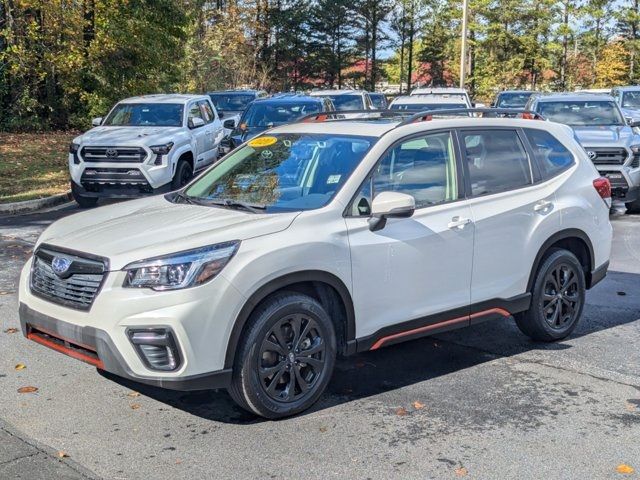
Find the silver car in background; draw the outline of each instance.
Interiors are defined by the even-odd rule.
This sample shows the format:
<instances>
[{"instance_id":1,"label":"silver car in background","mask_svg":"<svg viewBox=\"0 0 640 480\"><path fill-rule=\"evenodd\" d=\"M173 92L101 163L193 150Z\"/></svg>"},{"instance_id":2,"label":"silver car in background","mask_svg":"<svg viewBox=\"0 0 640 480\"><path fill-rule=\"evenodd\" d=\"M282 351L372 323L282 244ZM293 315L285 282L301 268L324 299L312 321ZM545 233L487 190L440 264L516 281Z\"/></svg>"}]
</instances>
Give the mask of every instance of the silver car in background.
<instances>
[{"instance_id":1,"label":"silver car in background","mask_svg":"<svg viewBox=\"0 0 640 480\"><path fill-rule=\"evenodd\" d=\"M622 86L620 87L615 87L611 90L611 94L622 111L627 120L632 119L632 121L640 121L640 86Z\"/></svg>"},{"instance_id":2,"label":"silver car in background","mask_svg":"<svg viewBox=\"0 0 640 480\"><path fill-rule=\"evenodd\" d=\"M625 203L628 211L640 211L639 191L640 187L640 136L637 128L640 123L627 119L614 99L608 95L581 93L561 93L548 95L535 95L530 99L526 108L541 114L547 120L565 124L573 128L576 138L584 148L599 172L611 181L613 199Z\"/></svg>"}]
</instances>

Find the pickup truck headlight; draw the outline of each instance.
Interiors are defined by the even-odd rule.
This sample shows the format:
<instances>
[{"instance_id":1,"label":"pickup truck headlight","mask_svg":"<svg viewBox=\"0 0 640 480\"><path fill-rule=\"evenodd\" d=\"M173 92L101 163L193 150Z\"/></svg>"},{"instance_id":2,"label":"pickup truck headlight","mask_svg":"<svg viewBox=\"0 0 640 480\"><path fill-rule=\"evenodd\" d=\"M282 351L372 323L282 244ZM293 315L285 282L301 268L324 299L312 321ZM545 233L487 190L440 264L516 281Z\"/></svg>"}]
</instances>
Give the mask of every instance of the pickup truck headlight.
<instances>
[{"instance_id":1,"label":"pickup truck headlight","mask_svg":"<svg viewBox=\"0 0 640 480\"><path fill-rule=\"evenodd\" d=\"M629 147L632 152L633 158L631 164L631 168L636 168L640 167L640 145L633 145Z\"/></svg>"},{"instance_id":2,"label":"pickup truck headlight","mask_svg":"<svg viewBox=\"0 0 640 480\"><path fill-rule=\"evenodd\" d=\"M220 273L224 267L235 254L241 241L232 241L176 253L135 262L123 267L127 274L123 287L132 288L150 288L157 291L181 289L200 285L212 279Z\"/></svg>"},{"instance_id":3,"label":"pickup truck headlight","mask_svg":"<svg viewBox=\"0 0 640 480\"><path fill-rule=\"evenodd\" d=\"M154 154L160 155L164 155L168 154L174 145L173 141L168 143L160 145L151 146L149 147Z\"/></svg>"},{"instance_id":4,"label":"pickup truck headlight","mask_svg":"<svg viewBox=\"0 0 640 480\"><path fill-rule=\"evenodd\" d=\"M77 143L73 142L69 145L69 153L74 154L76 154L78 151L80 147L81 146Z\"/></svg>"}]
</instances>

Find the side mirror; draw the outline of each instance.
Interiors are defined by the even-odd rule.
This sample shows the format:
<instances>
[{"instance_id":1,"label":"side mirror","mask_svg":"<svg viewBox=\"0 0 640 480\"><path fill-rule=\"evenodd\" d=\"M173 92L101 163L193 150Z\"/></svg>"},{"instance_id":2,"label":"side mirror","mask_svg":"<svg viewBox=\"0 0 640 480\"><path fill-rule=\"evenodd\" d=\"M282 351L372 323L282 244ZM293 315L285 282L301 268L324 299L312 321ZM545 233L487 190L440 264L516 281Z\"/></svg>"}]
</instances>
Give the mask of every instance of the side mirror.
<instances>
[{"instance_id":1,"label":"side mirror","mask_svg":"<svg viewBox=\"0 0 640 480\"><path fill-rule=\"evenodd\" d=\"M236 127L236 123L235 119L228 119L223 122L223 127L227 129L233 129Z\"/></svg>"},{"instance_id":2,"label":"side mirror","mask_svg":"<svg viewBox=\"0 0 640 480\"><path fill-rule=\"evenodd\" d=\"M415 199L411 195L395 192L383 192L375 196L373 200L371 209L372 213L369 221L369 228L372 232L383 229L386 225L387 218L408 218L412 216L415 210Z\"/></svg>"},{"instance_id":3,"label":"side mirror","mask_svg":"<svg viewBox=\"0 0 640 480\"><path fill-rule=\"evenodd\" d=\"M189 120L189 125L188 125L190 129L193 129L201 127L205 125L205 123L203 119L199 117L194 117L190 119Z\"/></svg>"},{"instance_id":4,"label":"side mirror","mask_svg":"<svg viewBox=\"0 0 640 480\"><path fill-rule=\"evenodd\" d=\"M221 111L217 111L219 119L223 119L224 117L224 113Z\"/></svg>"},{"instance_id":5,"label":"side mirror","mask_svg":"<svg viewBox=\"0 0 640 480\"><path fill-rule=\"evenodd\" d=\"M629 118L628 121L629 126L634 127L640 127L640 119L638 118Z\"/></svg>"},{"instance_id":6,"label":"side mirror","mask_svg":"<svg viewBox=\"0 0 640 480\"><path fill-rule=\"evenodd\" d=\"M92 119L92 126L96 127L101 125L103 120L103 117L97 117Z\"/></svg>"}]
</instances>

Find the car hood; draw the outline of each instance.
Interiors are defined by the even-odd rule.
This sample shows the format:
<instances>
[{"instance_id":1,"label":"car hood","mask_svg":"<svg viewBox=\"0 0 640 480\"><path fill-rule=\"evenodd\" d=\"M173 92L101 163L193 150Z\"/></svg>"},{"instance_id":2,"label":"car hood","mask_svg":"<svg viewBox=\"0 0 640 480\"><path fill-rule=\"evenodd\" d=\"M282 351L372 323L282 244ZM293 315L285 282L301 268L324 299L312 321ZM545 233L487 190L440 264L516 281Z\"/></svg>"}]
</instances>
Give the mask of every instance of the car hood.
<instances>
[{"instance_id":1,"label":"car hood","mask_svg":"<svg viewBox=\"0 0 640 480\"><path fill-rule=\"evenodd\" d=\"M627 146L631 144L632 140L635 136L631 127L627 126L605 126L595 127L573 127L576 136L579 142L584 146Z\"/></svg>"},{"instance_id":2,"label":"car hood","mask_svg":"<svg viewBox=\"0 0 640 480\"><path fill-rule=\"evenodd\" d=\"M233 240L244 240L281 231L289 227L299 212L292 212L277 214L258 214L232 209L185 204L173 204L161 195L98 208L82 212L59 220L46 229L38 240L38 245L42 243L109 258L111 270L119 270L129 263L139 260Z\"/></svg>"},{"instance_id":3,"label":"car hood","mask_svg":"<svg viewBox=\"0 0 640 480\"><path fill-rule=\"evenodd\" d=\"M79 139L83 145L117 146L126 144L137 145L153 145L159 143L165 143L171 139L171 137L183 131L182 127L118 127L100 126L92 129L83 134Z\"/></svg>"}]
</instances>

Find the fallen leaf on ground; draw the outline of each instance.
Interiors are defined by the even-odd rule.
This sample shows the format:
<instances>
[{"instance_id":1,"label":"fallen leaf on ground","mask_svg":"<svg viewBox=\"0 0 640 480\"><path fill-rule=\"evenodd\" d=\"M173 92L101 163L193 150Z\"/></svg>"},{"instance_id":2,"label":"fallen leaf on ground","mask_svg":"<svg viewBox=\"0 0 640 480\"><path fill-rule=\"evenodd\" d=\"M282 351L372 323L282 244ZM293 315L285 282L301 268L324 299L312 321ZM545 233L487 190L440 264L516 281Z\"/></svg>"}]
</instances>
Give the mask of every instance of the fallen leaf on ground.
<instances>
[{"instance_id":1,"label":"fallen leaf on ground","mask_svg":"<svg viewBox=\"0 0 640 480\"><path fill-rule=\"evenodd\" d=\"M319 429L319 430L321 433L325 433L327 431L327 427L325 426L321 426Z\"/></svg>"},{"instance_id":2,"label":"fallen leaf on ground","mask_svg":"<svg viewBox=\"0 0 640 480\"><path fill-rule=\"evenodd\" d=\"M57 454L58 458L66 458L70 456L65 452L63 451L58 451Z\"/></svg>"},{"instance_id":3,"label":"fallen leaf on ground","mask_svg":"<svg viewBox=\"0 0 640 480\"><path fill-rule=\"evenodd\" d=\"M4 291L0 291L0 295L7 295L11 293L12 292Z\"/></svg>"},{"instance_id":4,"label":"fallen leaf on ground","mask_svg":"<svg viewBox=\"0 0 640 480\"><path fill-rule=\"evenodd\" d=\"M468 472L466 468L462 467L455 469L455 474L460 477L464 477L468 475Z\"/></svg>"},{"instance_id":5,"label":"fallen leaf on ground","mask_svg":"<svg viewBox=\"0 0 640 480\"><path fill-rule=\"evenodd\" d=\"M404 407L400 407L394 412L399 416L403 416L407 415L407 411Z\"/></svg>"},{"instance_id":6,"label":"fallen leaf on ground","mask_svg":"<svg viewBox=\"0 0 640 480\"><path fill-rule=\"evenodd\" d=\"M630 466L625 464L620 464L616 469L617 472L621 474L630 474L634 473L634 468Z\"/></svg>"},{"instance_id":7,"label":"fallen leaf on ground","mask_svg":"<svg viewBox=\"0 0 640 480\"><path fill-rule=\"evenodd\" d=\"M22 363L19 363L15 365L14 369L18 371L26 368L26 365Z\"/></svg>"},{"instance_id":8,"label":"fallen leaf on ground","mask_svg":"<svg viewBox=\"0 0 640 480\"><path fill-rule=\"evenodd\" d=\"M4 333L10 334L17 333L19 329L15 328L12 327L5 330L4 329Z\"/></svg>"},{"instance_id":9,"label":"fallen leaf on ground","mask_svg":"<svg viewBox=\"0 0 640 480\"><path fill-rule=\"evenodd\" d=\"M38 391L38 388L33 386L27 386L17 389L18 393L34 393Z\"/></svg>"},{"instance_id":10,"label":"fallen leaf on ground","mask_svg":"<svg viewBox=\"0 0 640 480\"><path fill-rule=\"evenodd\" d=\"M134 391L127 394L127 396L131 398L139 397L141 393L137 392Z\"/></svg>"},{"instance_id":11,"label":"fallen leaf on ground","mask_svg":"<svg viewBox=\"0 0 640 480\"><path fill-rule=\"evenodd\" d=\"M423 409L425 406L426 405L418 401L414 401L412 405L417 410Z\"/></svg>"},{"instance_id":12,"label":"fallen leaf on ground","mask_svg":"<svg viewBox=\"0 0 640 480\"><path fill-rule=\"evenodd\" d=\"M627 409L625 410L632 412L636 410L636 406L633 404L629 402L626 402L625 408Z\"/></svg>"},{"instance_id":13,"label":"fallen leaf on ground","mask_svg":"<svg viewBox=\"0 0 640 480\"><path fill-rule=\"evenodd\" d=\"M136 403L130 405L130 408L135 410L141 408L141 405Z\"/></svg>"}]
</instances>

